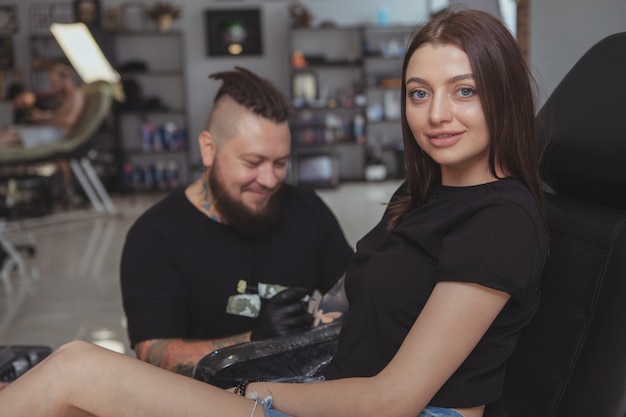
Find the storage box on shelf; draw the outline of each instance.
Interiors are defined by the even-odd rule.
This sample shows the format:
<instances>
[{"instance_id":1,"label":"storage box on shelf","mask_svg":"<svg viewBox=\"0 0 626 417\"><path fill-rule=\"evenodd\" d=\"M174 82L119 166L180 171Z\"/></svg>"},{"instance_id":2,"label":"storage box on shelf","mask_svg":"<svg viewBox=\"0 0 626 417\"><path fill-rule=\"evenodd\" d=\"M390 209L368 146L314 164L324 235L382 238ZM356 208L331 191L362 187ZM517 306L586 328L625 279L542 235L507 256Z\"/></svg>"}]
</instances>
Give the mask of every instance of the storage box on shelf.
<instances>
[{"instance_id":1,"label":"storage box on shelf","mask_svg":"<svg viewBox=\"0 0 626 417\"><path fill-rule=\"evenodd\" d=\"M185 74L183 68L183 38L181 33L173 31L163 32L119 32L115 35L118 69L122 77L127 99L116 111L118 129L120 156L122 162L122 186L128 191L168 190L188 181L189 171Z\"/></svg>"}]
</instances>

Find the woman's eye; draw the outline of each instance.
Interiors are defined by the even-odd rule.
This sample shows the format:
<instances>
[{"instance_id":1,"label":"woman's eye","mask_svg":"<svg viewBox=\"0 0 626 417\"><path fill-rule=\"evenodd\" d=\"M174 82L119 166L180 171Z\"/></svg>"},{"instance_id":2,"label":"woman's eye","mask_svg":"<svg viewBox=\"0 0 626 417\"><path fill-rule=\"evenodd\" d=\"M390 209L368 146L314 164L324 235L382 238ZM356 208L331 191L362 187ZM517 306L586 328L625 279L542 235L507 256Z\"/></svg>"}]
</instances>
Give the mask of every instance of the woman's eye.
<instances>
[{"instance_id":1,"label":"woman's eye","mask_svg":"<svg viewBox=\"0 0 626 417\"><path fill-rule=\"evenodd\" d=\"M473 88L467 87L462 87L457 90L457 94L461 97L471 97L475 92Z\"/></svg>"},{"instance_id":2,"label":"woman's eye","mask_svg":"<svg viewBox=\"0 0 626 417\"><path fill-rule=\"evenodd\" d=\"M420 100L425 98L429 95L423 90L415 90L410 93L410 97L413 99L417 99Z\"/></svg>"}]
</instances>

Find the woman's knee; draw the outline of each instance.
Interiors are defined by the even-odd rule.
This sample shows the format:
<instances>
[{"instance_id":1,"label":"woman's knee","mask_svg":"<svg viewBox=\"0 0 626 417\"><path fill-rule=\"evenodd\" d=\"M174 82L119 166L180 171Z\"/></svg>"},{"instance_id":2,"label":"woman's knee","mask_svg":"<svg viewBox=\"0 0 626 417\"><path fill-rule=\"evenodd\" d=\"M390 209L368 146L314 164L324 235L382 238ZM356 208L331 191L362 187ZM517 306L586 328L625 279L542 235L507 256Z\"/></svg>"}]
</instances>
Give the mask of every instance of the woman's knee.
<instances>
[{"instance_id":1,"label":"woman's knee","mask_svg":"<svg viewBox=\"0 0 626 417\"><path fill-rule=\"evenodd\" d=\"M74 340L64 344L55 350L52 354L53 355L78 354L83 352L88 351L96 347L91 343L80 340Z\"/></svg>"},{"instance_id":2,"label":"woman's knee","mask_svg":"<svg viewBox=\"0 0 626 417\"><path fill-rule=\"evenodd\" d=\"M94 345L84 341L77 340L75 341L67 342L52 352L45 362L67 367L79 365L80 366L86 360L93 361L93 352L98 348Z\"/></svg>"}]
</instances>

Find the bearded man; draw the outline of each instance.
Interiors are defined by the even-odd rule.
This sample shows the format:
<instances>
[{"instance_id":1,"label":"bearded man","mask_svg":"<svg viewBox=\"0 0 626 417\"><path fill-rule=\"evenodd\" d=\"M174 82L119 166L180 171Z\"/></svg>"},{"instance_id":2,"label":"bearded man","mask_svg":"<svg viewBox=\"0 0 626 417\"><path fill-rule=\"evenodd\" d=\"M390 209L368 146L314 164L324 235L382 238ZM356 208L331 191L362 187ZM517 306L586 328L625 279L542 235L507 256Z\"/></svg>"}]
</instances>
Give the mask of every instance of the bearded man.
<instances>
[{"instance_id":1,"label":"bearded man","mask_svg":"<svg viewBox=\"0 0 626 417\"><path fill-rule=\"evenodd\" d=\"M313 319L307 310L306 296L315 291L328 292L343 274L353 252L332 212L313 191L284 183L290 154L289 101L275 86L246 69L235 66L234 70L212 74L211 78L223 82L214 99L206 129L199 134L198 141L205 171L202 177L185 187L176 190L142 214L128 232L123 251L121 265L122 294L131 345L139 359L182 374L190 375L196 363L208 353L229 345L288 334L310 328Z\"/></svg>"}]
</instances>

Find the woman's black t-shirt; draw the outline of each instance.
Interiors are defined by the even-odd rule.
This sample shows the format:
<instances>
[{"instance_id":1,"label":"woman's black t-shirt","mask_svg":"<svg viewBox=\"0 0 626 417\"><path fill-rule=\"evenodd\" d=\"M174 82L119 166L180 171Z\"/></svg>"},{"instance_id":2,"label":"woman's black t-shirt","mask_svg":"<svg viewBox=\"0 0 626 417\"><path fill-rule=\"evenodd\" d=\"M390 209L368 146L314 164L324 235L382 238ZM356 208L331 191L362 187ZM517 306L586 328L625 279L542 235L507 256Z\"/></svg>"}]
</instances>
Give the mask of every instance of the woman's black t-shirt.
<instances>
[{"instance_id":1,"label":"woman's black t-shirt","mask_svg":"<svg viewBox=\"0 0 626 417\"><path fill-rule=\"evenodd\" d=\"M400 224L390 231L386 230L387 216L357 244L357 251L347 271L346 290L350 305L340 336L338 352L324 372L327 379L374 375L381 371L394 356L438 281L453 281L475 283L509 293L511 298L471 354L434 397L430 405L445 407L470 407L492 402L501 396L506 362L514 350L520 332L534 314L539 302L539 279L547 254L547 240L541 215L529 190L518 180L504 179L491 183L468 187L436 187L428 201L406 214Z\"/></svg>"}]
</instances>

